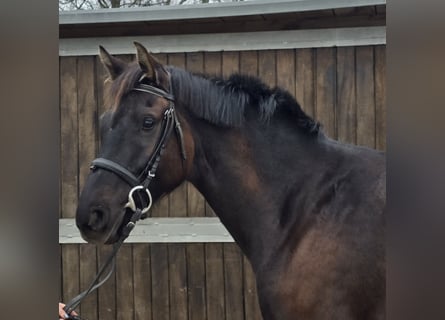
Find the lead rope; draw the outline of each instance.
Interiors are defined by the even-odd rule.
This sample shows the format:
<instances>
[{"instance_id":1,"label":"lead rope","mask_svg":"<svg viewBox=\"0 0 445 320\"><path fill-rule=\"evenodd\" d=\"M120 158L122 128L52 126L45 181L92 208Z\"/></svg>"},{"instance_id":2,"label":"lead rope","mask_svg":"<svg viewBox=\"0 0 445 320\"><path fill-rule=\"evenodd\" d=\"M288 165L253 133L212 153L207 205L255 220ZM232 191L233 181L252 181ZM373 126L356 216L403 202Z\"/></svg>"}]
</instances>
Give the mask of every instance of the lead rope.
<instances>
[{"instance_id":1,"label":"lead rope","mask_svg":"<svg viewBox=\"0 0 445 320\"><path fill-rule=\"evenodd\" d=\"M143 212L147 212L150 208L152 203L151 199L151 195L147 188L146 190L149 196L149 202L146 208L141 209L136 207L130 220L124 228L123 227L122 233L118 241L113 245L113 249L105 262L102 266L90 285L87 289L75 297L66 304L64 308L63 308L67 315L69 320L83 320L79 315L73 315L72 313L76 307L77 308L84 298L85 298L92 292L101 286L110 278L111 274L115 271L116 263L116 255L119 249L123 243L135 226L137 221L141 218ZM129 196L129 201L134 203L133 194L135 191L139 190L141 186L137 186L130 191ZM111 264L112 264L110 269L107 275L100 281L99 280L109 266Z\"/></svg>"}]
</instances>

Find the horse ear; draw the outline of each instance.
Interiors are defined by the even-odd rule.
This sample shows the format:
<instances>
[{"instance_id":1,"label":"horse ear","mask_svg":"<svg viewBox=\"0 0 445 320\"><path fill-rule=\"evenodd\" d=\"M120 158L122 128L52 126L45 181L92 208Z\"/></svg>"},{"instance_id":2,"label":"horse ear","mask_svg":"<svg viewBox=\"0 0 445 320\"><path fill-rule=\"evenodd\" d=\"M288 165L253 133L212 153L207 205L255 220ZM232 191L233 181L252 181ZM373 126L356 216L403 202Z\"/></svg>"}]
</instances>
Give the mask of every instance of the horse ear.
<instances>
[{"instance_id":1,"label":"horse ear","mask_svg":"<svg viewBox=\"0 0 445 320\"><path fill-rule=\"evenodd\" d=\"M145 76L153 80L157 84L167 90L169 89L169 78L168 73L165 69L163 65L151 54L147 50L143 45L137 42L133 42L137 50L137 61L140 67L145 74Z\"/></svg>"},{"instance_id":2,"label":"horse ear","mask_svg":"<svg viewBox=\"0 0 445 320\"><path fill-rule=\"evenodd\" d=\"M101 61L105 67L108 73L111 80L113 80L119 76L123 71L126 65L126 63L119 59L114 57L110 54L101 46L99 46L100 51L99 54Z\"/></svg>"}]
</instances>

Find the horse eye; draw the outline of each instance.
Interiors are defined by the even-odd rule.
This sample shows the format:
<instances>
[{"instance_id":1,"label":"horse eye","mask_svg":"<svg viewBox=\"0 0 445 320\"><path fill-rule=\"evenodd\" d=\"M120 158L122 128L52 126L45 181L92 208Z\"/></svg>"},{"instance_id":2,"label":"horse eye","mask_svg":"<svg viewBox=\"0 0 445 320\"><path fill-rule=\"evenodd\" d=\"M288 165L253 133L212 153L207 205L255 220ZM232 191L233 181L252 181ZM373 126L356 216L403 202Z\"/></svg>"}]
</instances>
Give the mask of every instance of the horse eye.
<instances>
[{"instance_id":1,"label":"horse eye","mask_svg":"<svg viewBox=\"0 0 445 320\"><path fill-rule=\"evenodd\" d=\"M143 122L142 128L145 130L150 130L154 127L155 121L156 120L152 117L144 117Z\"/></svg>"}]
</instances>

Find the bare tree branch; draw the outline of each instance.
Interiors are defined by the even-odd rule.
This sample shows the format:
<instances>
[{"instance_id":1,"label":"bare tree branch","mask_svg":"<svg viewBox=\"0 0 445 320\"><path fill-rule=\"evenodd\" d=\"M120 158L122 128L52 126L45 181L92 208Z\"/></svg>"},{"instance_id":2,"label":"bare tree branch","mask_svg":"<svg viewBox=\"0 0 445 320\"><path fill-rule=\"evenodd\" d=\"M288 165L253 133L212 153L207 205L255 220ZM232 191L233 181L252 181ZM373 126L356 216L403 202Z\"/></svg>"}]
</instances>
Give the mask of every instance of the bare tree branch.
<instances>
[{"instance_id":1,"label":"bare tree branch","mask_svg":"<svg viewBox=\"0 0 445 320\"><path fill-rule=\"evenodd\" d=\"M135 0L127 6L131 7L135 6L139 6L141 5L141 1L139 0Z\"/></svg>"},{"instance_id":2,"label":"bare tree branch","mask_svg":"<svg viewBox=\"0 0 445 320\"><path fill-rule=\"evenodd\" d=\"M178 0L174 1L170 0L59 0L59 11L92 9L103 8L135 7L151 6L156 5L164 6L169 5L178 5L198 3L210 3L225 2L221 0ZM245 0L231 0L232 2L243 1Z\"/></svg>"},{"instance_id":3,"label":"bare tree branch","mask_svg":"<svg viewBox=\"0 0 445 320\"><path fill-rule=\"evenodd\" d=\"M83 0L81 4L79 4L81 5L77 4L77 0L76 3L76 8L79 10L84 9L82 8L86 1L87 0Z\"/></svg>"},{"instance_id":4,"label":"bare tree branch","mask_svg":"<svg viewBox=\"0 0 445 320\"><path fill-rule=\"evenodd\" d=\"M104 0L98 0L98 2L101 8L109 8L109 7L108 3Z\"/></svg>"}]
</instances>

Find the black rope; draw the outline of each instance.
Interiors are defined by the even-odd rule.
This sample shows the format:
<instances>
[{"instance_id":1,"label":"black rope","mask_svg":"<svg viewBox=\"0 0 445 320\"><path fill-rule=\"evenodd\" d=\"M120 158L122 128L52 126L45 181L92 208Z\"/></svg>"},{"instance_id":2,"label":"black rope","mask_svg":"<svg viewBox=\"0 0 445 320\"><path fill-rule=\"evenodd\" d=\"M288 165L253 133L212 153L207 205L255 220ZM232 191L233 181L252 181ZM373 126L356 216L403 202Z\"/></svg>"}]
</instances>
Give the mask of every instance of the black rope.
<instances>
[{"instance_id":1,"label":"black rope","mask_svg":"<svg viewBox=\"0 0 445 320\"><path fill-rule=\"evenodd\" d=\"M116 255L119 249L134 227L136 222L140 219L142 214L141 209L137 208L133 214L130 220L127 224L123 229L122 233L118 241L113 245L113 249L107 259L98 272L88 288L72 299L67 303L63 309L69 315L68 319L75 320L81 320L80 316L71 314L80 304L88 295L101 286L110 278L111 274L115 271L116 263ZM111 267L107 275L101 280L100 279L106 270L111 264Z\"/></svg>"}]
</instances>

